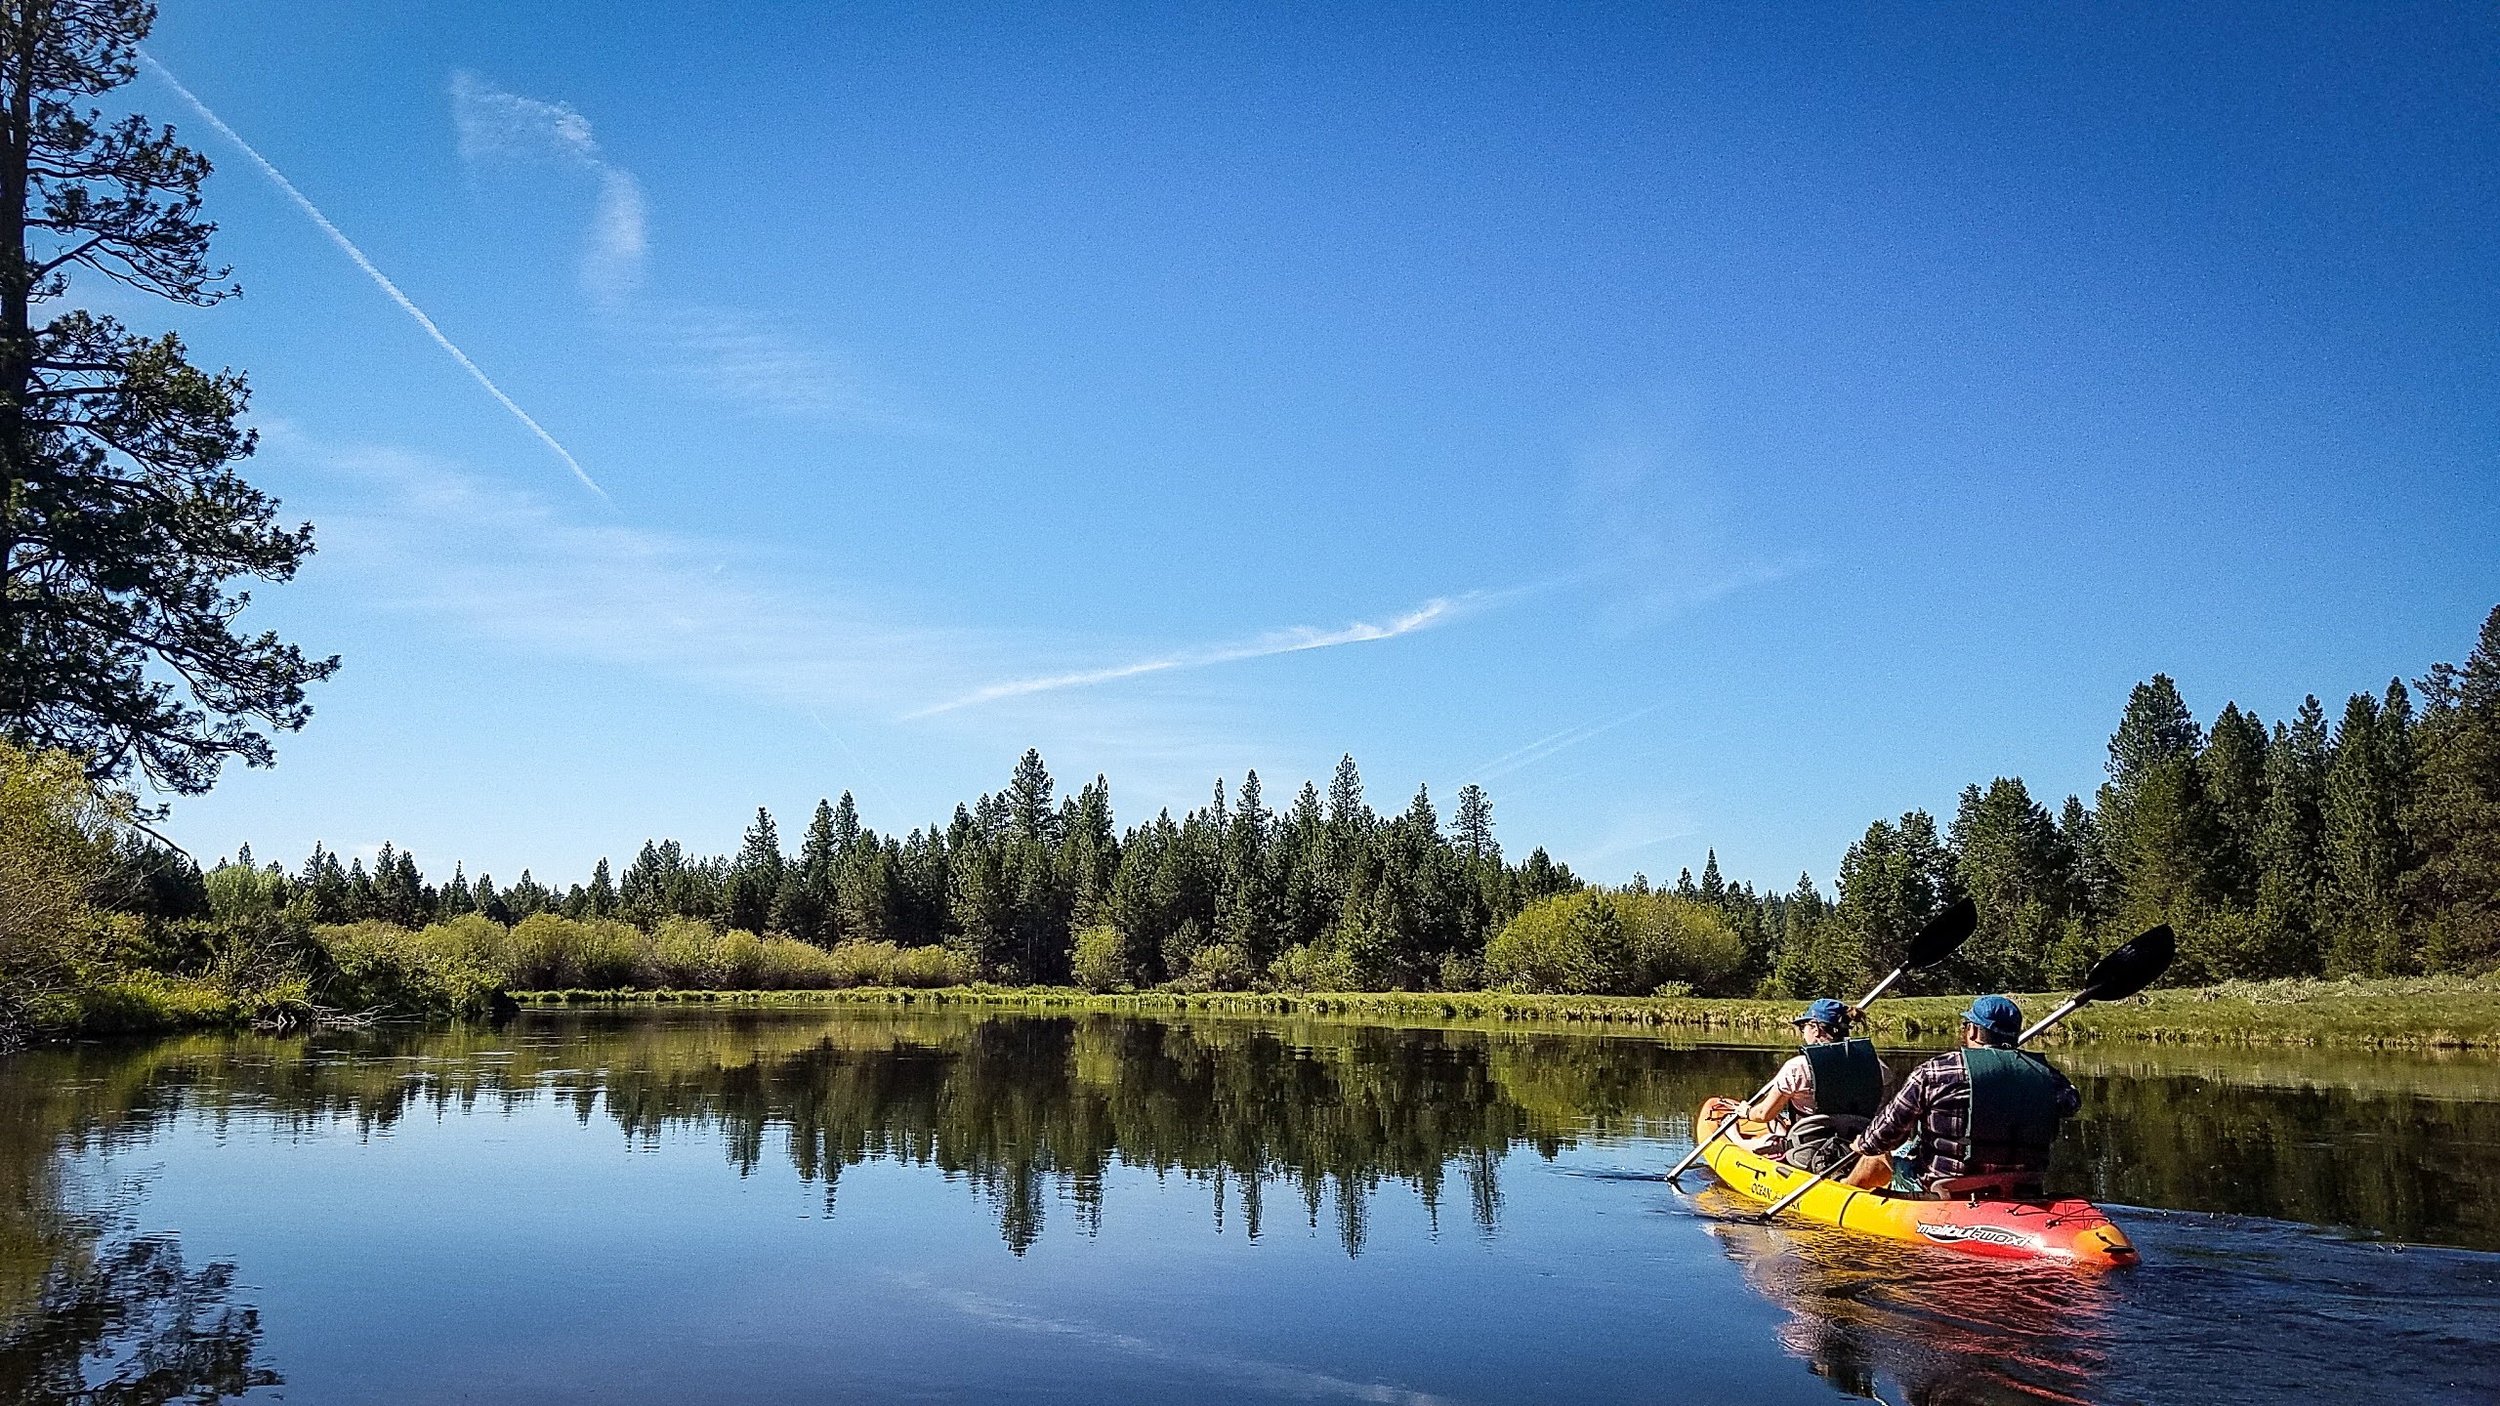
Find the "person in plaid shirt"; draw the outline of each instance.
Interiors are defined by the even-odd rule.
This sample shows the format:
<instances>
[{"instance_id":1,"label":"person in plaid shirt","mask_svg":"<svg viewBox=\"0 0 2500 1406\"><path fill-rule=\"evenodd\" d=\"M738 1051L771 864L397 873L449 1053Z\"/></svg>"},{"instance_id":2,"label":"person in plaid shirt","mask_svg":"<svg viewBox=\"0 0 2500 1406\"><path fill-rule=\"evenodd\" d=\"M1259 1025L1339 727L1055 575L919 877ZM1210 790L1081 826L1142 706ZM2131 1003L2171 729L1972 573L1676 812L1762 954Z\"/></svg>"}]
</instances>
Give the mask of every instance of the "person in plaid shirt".
<instances>
[{"instance_id":1,"label":"person in plaid shirt","mask_svg":"<svg viewBox=\"0 0 2500 1406\"><path fill-rule=\"evenodd\" d=\"M2069 1080L2040 1057L2014 1048L2023 1024L2018 1004L1999 994L1977 998L1964 1015L1963 1047L1924 1062L1911 1073L1851 1147L1860 1160L1845 1182L1860 1189L1883 1189L1902 1177L1923 1191L1963 1177L1993 1177L2037 1186L2061 1121L2079 1111L2080 1095ZM1914 1138L1916 1142L1905 1158L1890 1155Z\"/></svg>"}]
</instances>

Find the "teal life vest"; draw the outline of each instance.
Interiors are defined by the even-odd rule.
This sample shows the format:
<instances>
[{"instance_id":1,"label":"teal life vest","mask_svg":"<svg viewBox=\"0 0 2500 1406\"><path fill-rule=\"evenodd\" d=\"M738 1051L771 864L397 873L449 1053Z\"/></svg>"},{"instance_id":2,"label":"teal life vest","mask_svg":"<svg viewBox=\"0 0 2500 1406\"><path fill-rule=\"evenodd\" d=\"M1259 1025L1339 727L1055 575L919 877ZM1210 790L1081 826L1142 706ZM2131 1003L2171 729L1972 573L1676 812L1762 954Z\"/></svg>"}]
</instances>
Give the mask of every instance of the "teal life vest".
<instances>
[{"instance_id":1,"label":"teal life vest","mask_svg":"<svg viewBox=\"0 0 2500 1406\"><path fill-rule=\"evenodd\" d=\"M2021 1051L1989 1047L1965 1047L1960 1051L1969 1083L1971 1115L1966 1137L1974 1162L2044 1168L2061 1120L2058 1079L2042 1058Z\"/></svg>"},{"instance_id":2,"label":"teal life vest","mask_svg":"<svg viewBox=\"0 0 2500 1406\"><path fill-rule=\"evenodd\" d=\"M1872 1119L1883 1103L1883 1072L1871 1041L1862 1037L1835 1042L1810 1044L1803 1047L1813 1085L1815 1113L1822 1114Z\"/></svg>"}]
</instances>

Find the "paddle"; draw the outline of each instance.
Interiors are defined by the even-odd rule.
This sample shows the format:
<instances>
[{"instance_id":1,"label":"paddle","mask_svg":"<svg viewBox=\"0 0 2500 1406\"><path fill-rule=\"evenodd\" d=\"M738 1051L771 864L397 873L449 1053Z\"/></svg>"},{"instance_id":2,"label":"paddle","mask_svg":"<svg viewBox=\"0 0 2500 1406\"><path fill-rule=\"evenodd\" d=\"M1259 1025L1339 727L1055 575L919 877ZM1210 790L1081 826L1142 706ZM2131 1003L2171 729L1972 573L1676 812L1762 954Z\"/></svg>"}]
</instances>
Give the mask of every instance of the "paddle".
<instances>
[{"instance_id":1,"label":"paddle","mask_svg":"<svg viewBox=\"0 0 2500 1406\"><path fill-rule=\"evenodd\" d=\"M2134 995L2155 980L2169 967L2175 955L2176 941L2174 931L2166 924L2153 928L2101 958L2088 973L2083 990L2017 1037L2016 1048L2091 1002L2122 999ZM1855 1167L1854 1158L1841 1158L1765 1210L1759 1219L1767 1223L1845 1166Z\"/></svg>"},{"instance_id":2,"label":"paddle","mask_svg":"<svg viewBox=\"0 0 2500 1406\"><path fill-rule=\"evenodd\" d=\"M1908 971L1934 966L1956 951L1975 930L1977 918L1975 903L1967 897L1956 902L1924 926L1913 938L1901 963L1848 1011L1853 1020ZM1666 1175L1671 1183L1681 1177L1713 1142L1735 1125L1734 1117L1722 1118L1721 1122ZM1770 1091L1777 1074L1746 1102L1752 1104Z\"/></svg>"}]
</instances>

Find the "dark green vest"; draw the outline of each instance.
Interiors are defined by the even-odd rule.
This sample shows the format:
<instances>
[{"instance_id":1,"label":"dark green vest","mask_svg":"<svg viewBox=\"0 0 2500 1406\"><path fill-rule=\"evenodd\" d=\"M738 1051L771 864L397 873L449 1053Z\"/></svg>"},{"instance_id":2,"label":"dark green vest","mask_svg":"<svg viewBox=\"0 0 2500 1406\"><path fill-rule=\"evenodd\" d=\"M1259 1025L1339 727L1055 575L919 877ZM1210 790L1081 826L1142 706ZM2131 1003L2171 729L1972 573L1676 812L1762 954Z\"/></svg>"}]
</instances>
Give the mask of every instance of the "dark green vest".
<instances>
[{"instance_id":1,"label":"dark green vest","mask_svg":"<svg viewBox=\"0 0 2500 1406\"><path fill-rule=\"evenodd\" d=\"M1870 1039L1855 1038L1837 1042L1810 1044L1803 1047L1814 1087L1814 1103L1817 1114L1871 1118L1879 1111L1883 1100L1882 1070Z\"/></svg>"},{"instance_id":2,"label":"dark green vest","mask_svg":"<svg viewBox=\"0 0 2500 1406\"><path fill-rule=\"evenodd\" d=\"M1992 1159L2007 1152L2022 1153L2022 1160L2043 1159L2055 1140L2060 1122L2057 1078L2040 1058L2014 1049L1966 1047L1960 1051L1969 1080L1971 1103L1968 1137L1975 1154Z\"/></svg>"}]
</instances>

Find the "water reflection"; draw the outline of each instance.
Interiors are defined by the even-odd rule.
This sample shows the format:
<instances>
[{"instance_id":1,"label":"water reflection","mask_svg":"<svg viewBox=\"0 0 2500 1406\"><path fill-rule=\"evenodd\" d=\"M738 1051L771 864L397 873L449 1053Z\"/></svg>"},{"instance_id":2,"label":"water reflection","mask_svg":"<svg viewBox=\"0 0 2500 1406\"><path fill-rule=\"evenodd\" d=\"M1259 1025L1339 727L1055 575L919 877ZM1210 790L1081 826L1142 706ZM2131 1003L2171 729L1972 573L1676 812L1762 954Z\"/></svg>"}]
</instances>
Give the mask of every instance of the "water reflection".
<instances>
[{"instance_id":1,"label":"water reflection","mask_svg":"<svg viewBox=\"0 0 2500 1406\"><path fill-rule=\"evenodd\" d=\"M145 1406L149 1403L214 1402L284 1380L258 1361L262 1328L256 1310L233 1302L233 1265L187 1266L175 1236L160 1235L117 1240L62 1258L39 1283L31 1297L0 1316L0 1399L35 1406L75 1403Z\"/></svg>"},{"instance_id":2,"label":"water reflection","mask_svg":"<svg viewBox=\"0 0 2500 1406\"><path fill-rule=\"evenodd\" d=\"M417 1122L596 1134L589 1146L667 1147L712 1187L787 1168L840 1226L892 1223L867 1197L897 1194L868 1164L921 1172L922 1196L975 1198L1012 1261L973 1227L986 1264L1032 1267L1044 1237L1116 1242L1126 1224L1168 1237L1157 1184L1188 1187L1204 1225L1261 1239L1282 1222L1318 1230L1321 1255L1377 1292L1394 1292L1533 1307L1561 1265L1505 1259L1513 1244L1551 1244L1554 1220L1647 1203L1682 1218L1741 1209L1714 1190L1684 1201L1650 1179L1684 1147L1701 1096L1758 1083L1778 1056L1768 1049L1678 1048L1644 1037L1281 1021L983 1017L947 1013L534 1014L508 1027L281 1039L225 1036L40 1052L0 1061L0 1401L210 1401L275 1384L258 1313L227 1263L187 1264L180 1243L80 1194L80 1174L204 1129L214 1144L354 1146ZM2117 1205L2274 1217L2266 1222L2122 1211L2149 1262L2140 1272L2098 1277L1974 1262L1828 1232L1706 1219L1693 1230L1578 1247L1569 1277L1614 1285L1612 1304L1726 1276L1712 1248L1781 1316L1777 1346L1841 1394L1930 1403L2160 1399L2190 1371L2297 1392L2390 1332L2412 1332L2408 1360L2447 1379L2493 1348L2495 1258L2336 1241L2276 1221L2352 1226L2367 1235L2500 1249L2500 1065L2478 1060L2074 1049L2056 1055L2086 1092L2087 1114L2061 1148L2054 1183ZM901 1254L875 1272L921 1274L954 1316L1058 1343L1075 1331L1015 1300ZM1255 1336L1187 1350L1186 1362L1269 1363L1279 1383L1310 1372ZM1427 1378L1445 1346L1316 1381ZM650 1224L568 1222L572 1235L615 1235L579 1263L613 1263ZM1586 1199L1540 1169L1556 1158L1629 1179ZM1682 1379L1702 1345L1659 1341L1645 1383ZM1627 1332L1580 1305L1591 1352L1629 1352ZM1567 1323L1512 1344L1525 1380ZM587 1193L624 1200L618 1168L603 1162ZM282 1338L293 1372L311 1359L304 1337ZM2198 1309L2222 1301L2237 1316L2221 1331ZM1146 1341L1106 1317L1103 1341ZM449 1280L410 1292L485 1293Z\"/></svg>"},{"instance_id":3,"label":"water reflection","mask_svg":"<svg viewBox=\"0 0 2500 1406\"><path fill-rule=\"evenodd\" d=\"M1779 1334L1783 1345L1844 1394L1936 1406L1988 1406L2005 1402L2090 1400L2109 1363L2108 1322L2119 1288L2111 1275L1961 1259L1907 1246L1826 1232L1767 1227L1746 1213L1759 1207L1715 1188L1703 1195L1704 1208L1722 1218L1709 1229L1750 1286L1789 1315Z\"/></svg>"},{"instance_id":4,"label":"water reflection","mask_svg":"<svg viewBox=\"0 0 2500 1406\"><path fill-rule=\"evenodd\" d=\"M73 1147L144 1137L151 1126L177 1116L268 1120L295 1131L343 1121L368 1134L387 1130L414 1111L506 1107L550 1097L647 1145L672 1128L708 1131L742 1175L775 1155L821 1186L831 1209L844 1168L875 1160L936 1167L993 1204L1007 1245L1021 1253L1041 1232L1054 1196L1070 1204L1081 1227L1099 1228L1104 1171L1115 1163L1205 1182L1213 1218L1259 1235L1280 1192L1314 1225L1325 1209L1349 1255L1363 1248L1367 1203L1386 1181L1410 1186L1438 1218L1455 1178L1462 1214L1489 1233L1500 1215L1497 1162L1515 1142L1552 1154L1588 1134L1683 1126L1687 1089L1743 1076L1758 1057L1737 1051L1671 1052L1651 1043L1318 1024L1289 1029L1235 1022L1180 1024L1124 1018L791 1020L753 1015L702 1020L560 1019L510 1033L459 1031L297 1041L206 1037L117 1052L87 1050L26 1056L12 1082L61 1091L51 1119Z\"/></svg>"}]
</instances>

